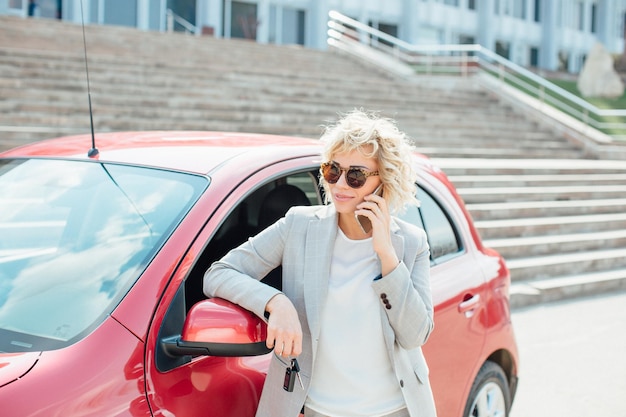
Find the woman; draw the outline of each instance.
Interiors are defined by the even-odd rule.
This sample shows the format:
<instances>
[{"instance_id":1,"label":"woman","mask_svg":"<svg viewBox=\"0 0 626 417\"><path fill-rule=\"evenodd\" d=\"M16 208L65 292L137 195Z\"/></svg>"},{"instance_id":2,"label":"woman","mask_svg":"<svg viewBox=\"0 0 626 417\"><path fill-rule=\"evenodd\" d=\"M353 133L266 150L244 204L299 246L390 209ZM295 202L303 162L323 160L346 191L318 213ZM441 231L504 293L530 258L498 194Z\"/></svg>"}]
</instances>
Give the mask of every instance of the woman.
<instances>
[{"instance_id":1,"label":"woman","mask_svg":"<svg viewBox=\"0 0 626 417\"><path fill-rule=\"evenodd\" d=\"M294 207L284 217L213 264L205 276L204 291L207 296L224 298L268 319L267 344L274 352L256 415L266 417L296 417L302 408L306 417L332 416L426 417L436 415L428 377L428 369L421 350L433 329L433 314L429 278L429 249L424 231L392 216L408 204L415 204L416 176L411 167L411 149L406 137L391 121L356 109L327 129L321 140L325 142L320 177L328 206ZM282 293L258 281L279 264L283 267ZM299 364L298 381L290 392L282 387L295 371L293 359Z\"/></svg>"}]
</instances>

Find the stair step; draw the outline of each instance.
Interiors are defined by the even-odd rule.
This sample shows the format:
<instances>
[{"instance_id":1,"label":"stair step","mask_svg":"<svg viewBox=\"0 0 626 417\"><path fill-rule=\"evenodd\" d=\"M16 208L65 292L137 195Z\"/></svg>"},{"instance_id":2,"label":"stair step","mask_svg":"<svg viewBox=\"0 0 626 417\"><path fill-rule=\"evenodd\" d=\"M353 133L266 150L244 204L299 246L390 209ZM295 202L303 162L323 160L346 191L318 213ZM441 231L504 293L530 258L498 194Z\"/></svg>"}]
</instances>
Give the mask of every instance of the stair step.
<instances>
[{"instance_id":1,"label":"stair step","mask_svg":"<svg viewBox=\"0 0 626 417\"><path fill-rule=\"evenodd\" d=\"M570 298L581 296L613 291L626 290L626 268L617 269L583 274L569 274L565 276L553 277L549 279L539 279L528 281L520 281L512 283L510 290L510 303L512 308L517 308L539 303Z\"/></svg>"},{"instance_id":2,"label":"stair step","mask_svg":"<svg viewBox=\"0 0 626 417\"><path fill-rule=\"evenodd\" d=\"M569 159L565 158L559 159L543 159L539 160L523 158L496 159L474 158L431 158L434 164L442 169L449 175L470 175L478 173L485 175L516 174L529 174L533 175L538 173L549 174L595 173L626 172L626 160L611 160Z\"/></svg>"},{"instance_id":3,"label":"stair step","mask_svg":"<svg viewBox=\"0 0 626 417\"><path fill-rule=\"evenodd\" d=\"M470 203L466 204L466 208L470 211L474 220L495 220L521 218L544 217L567 216L589 214L596 214L622 212L626 212L626 198L614 198L610 199L572 200L565 200L557 201L551 200L529 201L500 202L488 203Z\"/></svg>"},{"instance_id":4,"label":"stair step","mask_svg":"<svg viewBox=\"0 0 626 417\"><path fill-rule=\"evenodd\" d=\"M583 252L565 253L540 257L536 256L527 258L514 259L507 261L507 265L511 273L511 277L513 281L525 280L529 280L541 278L551 278L576 274L584 272L589 273L605 270L621 269L626 268L626 248L604 250Z\"/></svg>"},{"instance_id":5,"label":"stair step","mask_svg":"<svg viewBox=\"0 0 626 417\"><path fill-rule=\"evenodd\" d=\"M497 202L502 200L509 201L547 200L551 201L556 200L571 200L597 198L606 198L612 196L618 197L626 194L626 185L571 185L569 186L557 186L533 187L529 186L523 187L487 187L457 188L458 192L468 204L479 203Z\"/></svg>"},{"instance_id":6,"label":"stair step","mask_svg":"<svg viewBox=\"0 0 626 417\"><path fill-rule=\"evenodd\" d=\"M547 186L566 185L573 183L580 185L584 185L595 184L599 182L610 183L615 182L619 184L626 183L626 172L624 173L619 173L581 174L535 175L451 175L447 177L458 187L476 187L499 186L505 184L508 186L536 186L540 185Z\"/></svg>"},{"instance_id":7,"label":"stair step","mask_svg":"<svg viewBox=\"0 0 626 417\"><path fill-rule=\"evenodd\" d=\"M554 155L554 151L540 149L536 148L523 150L513 147L495 149L491 148L479 148L467 146L462 148L452 149L446 146L441 148L431 147L423 147L416 145L417 151L426 155L456 157L464 157L469 159L477 157L490 157L495 159L512 158L521 154L526 157L543 158L552 158ZM568 158L577 158L581 156L581 151L577 150L560 151L558 152Z\"/></svg>"},{"instance_id":8,"label":"stair step","mask_svg":"<svg viewBox=\"0 0 626 417\"><path fill-rule=\"evenodd\" d=\"M604 214L573 216L545 217L498 220L486 220L476 221L475 225L484 239L506 238L513 237L533 236L551 234L560 234L582 232L591 232L605 230L613 230L626 229L626 213L613 213L609 214Z\"/></svg>"},{"instance_id":9,"label":"stair step","mask_svg":"<svg viewBox=\"0 0 626 417\"><path fill-rule=\"evenodd\" d=\"M575 252L576 251L587 251L614 248L626 247L626 229L595 232L533 236L507 238L493 239L487 239L483 240L483 244L498 251L507 261L518 258L527 258L533 256L540 256L549 254Z\"/></svg>"}]
</instances>

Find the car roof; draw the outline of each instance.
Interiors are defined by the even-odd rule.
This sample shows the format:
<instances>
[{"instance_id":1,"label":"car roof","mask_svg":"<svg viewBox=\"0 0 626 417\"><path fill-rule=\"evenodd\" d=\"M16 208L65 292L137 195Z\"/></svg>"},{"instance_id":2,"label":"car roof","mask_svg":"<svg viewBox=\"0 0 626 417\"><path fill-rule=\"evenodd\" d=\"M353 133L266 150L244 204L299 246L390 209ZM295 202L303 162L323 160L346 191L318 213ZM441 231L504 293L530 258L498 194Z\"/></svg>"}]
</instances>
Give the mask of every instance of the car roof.
<instances>
[{"instance_id":1,"label":"car roof","mask_svg":"<svg viewBox=\"0 0 626 417\"><path fill-rule=\"evenodd\" d=\"M88 160L146 166L203 174L207 174L225 162L238 158L244 163L248 161L267 162L307 155L318 155L322 149L319 140L296 137L248 133L185 131L137 131L126 132L96 133L95 138L95 146L99 152L97 156L90 158L88 152L92 146L92 138L89 134L57 138L26 145L1 153L0 157L25 158L34 157Z\"/></svg>"},{"instance_id":2,"label":"car roof","mask_svg":"<svg viewBox=\"0 0 626 417\"><path fill-rule=\"evenodd\" d=\"M0 153L0 158L53 158L79 160L96 160L102 162L136 165L207 175L220 166L228 163L242 167L250 165L260 166L277 161L299 157L320 155L322 147L320 140L300 137L238 132L192 131L126 131L118 132L96 133L94 137L95 145L99 152L95 157L89 157L88 153L92 146L92 138L90 134L68 136L45 140L28 144ZM422 169L438 176L440 170L433 166L429 158L419 153L415 153L415 160Z\"/></svg>"}]
</instances>

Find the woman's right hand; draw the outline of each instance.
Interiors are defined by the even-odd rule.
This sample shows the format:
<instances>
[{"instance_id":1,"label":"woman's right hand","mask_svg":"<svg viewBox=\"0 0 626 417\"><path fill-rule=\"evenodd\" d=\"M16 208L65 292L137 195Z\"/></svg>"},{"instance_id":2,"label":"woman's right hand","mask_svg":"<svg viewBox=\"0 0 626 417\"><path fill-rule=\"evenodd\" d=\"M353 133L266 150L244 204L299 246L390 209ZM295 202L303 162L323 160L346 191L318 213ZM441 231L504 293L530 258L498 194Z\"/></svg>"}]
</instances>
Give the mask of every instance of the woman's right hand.
<instances>
[{"instance_id":1,"label":"woman's right hand","mask_svg":"<svg viewBox=\"0 0 626 417\"><path fill-rule=\"evenodd\" d=\"M273 348L276 354L284 357L297 356L302 353L302 331L297 312L293 304L285 295L281 293L271 298L266 306L266 310L269 314L266 345L269 349Z\"/></svg>"}]
</instances>

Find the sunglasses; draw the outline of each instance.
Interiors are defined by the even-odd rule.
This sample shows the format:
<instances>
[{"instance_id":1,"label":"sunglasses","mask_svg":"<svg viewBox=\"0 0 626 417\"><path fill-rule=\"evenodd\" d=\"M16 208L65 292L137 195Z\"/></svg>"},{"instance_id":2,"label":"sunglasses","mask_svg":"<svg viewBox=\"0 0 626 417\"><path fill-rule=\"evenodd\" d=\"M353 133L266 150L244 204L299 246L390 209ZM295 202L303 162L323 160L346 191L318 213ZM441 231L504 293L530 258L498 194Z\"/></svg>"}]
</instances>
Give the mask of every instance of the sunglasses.
<instances>
[{"instance_id":1,"label":"sunglasses","mask_svg":"<svg viewBox=\"0 0 626 417\"><path fill-rule=\"evenodd\" d=\"M368 177L379 175L379 171L367 171L361 168L356 167L342 168L335 161L331 161L322 164L320 170L324 179L330 184L334 184L338 182L343 172L345 172L346 183L352 188L356 189L362 187L366 182Z\"/></svg>"}]
</instances>

